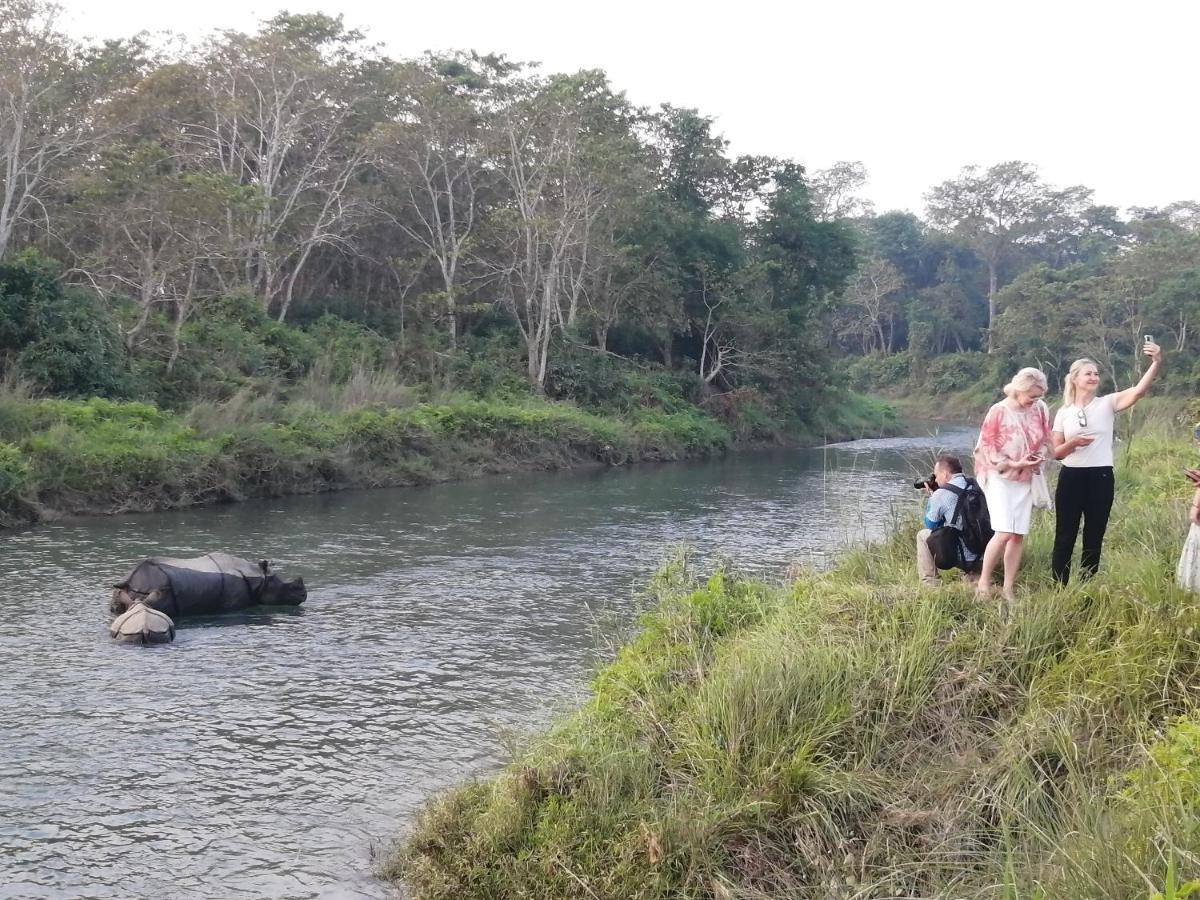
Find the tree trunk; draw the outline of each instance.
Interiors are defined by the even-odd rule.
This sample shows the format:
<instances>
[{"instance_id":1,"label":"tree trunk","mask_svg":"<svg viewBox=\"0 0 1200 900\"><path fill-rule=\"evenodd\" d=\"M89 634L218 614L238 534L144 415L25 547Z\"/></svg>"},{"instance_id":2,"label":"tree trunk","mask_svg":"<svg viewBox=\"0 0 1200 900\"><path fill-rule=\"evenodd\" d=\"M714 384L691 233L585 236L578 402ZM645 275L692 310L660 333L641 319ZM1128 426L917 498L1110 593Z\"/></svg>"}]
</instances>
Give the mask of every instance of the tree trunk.
<instances>
[{"instance_id":1,"label":"tree trunk","mask_svg":"<svg viewBox=\"0 0 1200 900\"><path fill-rule=\"evenodd\" d=\"M987 353L992 353L994 348L993 335L994 322L996 315L996 299L998 275L997 270L997 263L993 260L989 259L987 263L988 267L989 286L988 301L988 330L986 348Z\"/></svg>"}]
</instances>

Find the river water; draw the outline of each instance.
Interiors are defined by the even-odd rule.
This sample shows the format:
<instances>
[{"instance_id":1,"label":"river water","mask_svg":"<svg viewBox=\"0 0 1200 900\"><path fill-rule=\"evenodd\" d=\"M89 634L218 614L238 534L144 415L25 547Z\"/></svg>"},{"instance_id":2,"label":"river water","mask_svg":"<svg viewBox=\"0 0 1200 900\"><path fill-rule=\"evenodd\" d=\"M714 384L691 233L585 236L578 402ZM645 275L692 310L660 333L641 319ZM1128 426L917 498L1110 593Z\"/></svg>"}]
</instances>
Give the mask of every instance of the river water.
<instances>
[{"instance_id":1,"label":"river water","mask_svg":"<svg viewBox=\"0 0 1200 900\"><path fill-rule=\"evenodd\" d=\"M815 450L763 452L700 463L493 477L459 484L258 501L201 510L58 523L0 538L5 574L0 654L0 897L379 898L393 894L372 876L372 852L386 847L433 792L503 762L506 735L528 731L578 698L605 632L628 627L638 603L637 587L679 541L692 546L699 570L727 557L740 569L779 578L791 563L825 564L840 546L882 536L892 519L918 509L912 478L928 472L934 449L965 450L974 434L957 428L914 438L862 441ZM181 623L175 643L158 649L114 645L106 635L108 587L142 556L193 556L215 549L276 560L284 575L303 574L311 592L303 608Z\"/></svg>"}]
</instances>

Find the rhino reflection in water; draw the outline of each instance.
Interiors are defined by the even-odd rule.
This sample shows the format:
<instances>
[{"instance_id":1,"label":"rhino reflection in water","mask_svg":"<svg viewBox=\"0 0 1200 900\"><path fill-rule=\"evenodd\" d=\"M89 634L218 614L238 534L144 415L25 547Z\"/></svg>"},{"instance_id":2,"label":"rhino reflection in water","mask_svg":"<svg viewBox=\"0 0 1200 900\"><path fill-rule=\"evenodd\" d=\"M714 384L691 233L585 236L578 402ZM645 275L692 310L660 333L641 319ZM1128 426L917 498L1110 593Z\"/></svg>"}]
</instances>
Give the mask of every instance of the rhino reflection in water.
<instances>
[{"instance_id":1,"label":"rhino reflection in water","mask_svg":"<svg viewBox=\"0 0 1200 900\"><path fill-rule=\"evenodd\" d=\"M113 613L123 613L139 602L172 617L213 614L239 610L258 605L299 605L305 601L307 593L303 580L298 578L286 582L270 570L266 559L256 563L224 553L213 553L191 559L149 558L137 564L125 579L115 585L110 608Z\"/></svg>"}]
</instances>

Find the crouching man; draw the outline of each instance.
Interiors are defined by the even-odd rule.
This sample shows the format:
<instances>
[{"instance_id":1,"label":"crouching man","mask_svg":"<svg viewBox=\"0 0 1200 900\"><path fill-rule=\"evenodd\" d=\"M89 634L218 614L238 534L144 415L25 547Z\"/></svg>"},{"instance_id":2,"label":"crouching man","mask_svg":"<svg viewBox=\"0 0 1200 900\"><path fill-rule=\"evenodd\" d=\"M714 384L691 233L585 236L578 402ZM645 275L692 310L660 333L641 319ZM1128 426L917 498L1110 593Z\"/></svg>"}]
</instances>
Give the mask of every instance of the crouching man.
<instances>
[{"instance_id":1,"label":"crouching man","mask_svg":"<svg viewBox=\"0 0 1200 900\"><path fill-rule=\"evenodd\" d=\"M938 569L961 569L968 581L977 581L980 565L979 555L968 545L975 542L964 538L964 528L974 533L972 517L978 515L977 509L981 503L986 517L986 503L977 483L963 475L961 463L957 457L943 453L937 457L933 470L933 483L925 486L930 494L924 516L925 528L918 532L916 543L918 574L923 585L934 586L940 584Z\"/></svg>"}]
</instances>

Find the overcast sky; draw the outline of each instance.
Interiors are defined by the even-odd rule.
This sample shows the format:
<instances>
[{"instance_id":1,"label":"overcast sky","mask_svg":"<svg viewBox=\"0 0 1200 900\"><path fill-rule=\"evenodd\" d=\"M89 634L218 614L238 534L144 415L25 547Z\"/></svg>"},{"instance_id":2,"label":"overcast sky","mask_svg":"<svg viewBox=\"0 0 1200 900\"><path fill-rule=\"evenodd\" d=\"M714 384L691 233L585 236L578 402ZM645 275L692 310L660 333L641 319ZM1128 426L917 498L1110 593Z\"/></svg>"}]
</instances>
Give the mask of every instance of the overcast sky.
<instances>
[{"instance_id":1,"label":"overcast sky","mask_svg":"<svg viewBox=\"0 0 1200 900\"><path fill-rule=\"evenodd\" d=\"M772 154L819 169L839 160L862 160L872 176L866 192L880 211L898 207L923 212L922 195L931 185L954 176L961 166L1019 159L1036 163L1047 181L1058 186L1081 183L1095 189L1097 201L1123 207L1200 198L1197 53L1200 2L1140 0L1118 4L1099 0L1028 0L778 3L747 0L717 4L616 0L586 4L532 0L383 3L364 0L206 0L180 3L167 0L64 0L69 30L102 38L168 30L195 38L219 28L249 28L283 8L339 14L395 56L414 56L425 50L472 49L542 62L549 71L604 68L614 85L638 104L692 106L713 117L735 152Z\"/></svg>"}]
</instances>

